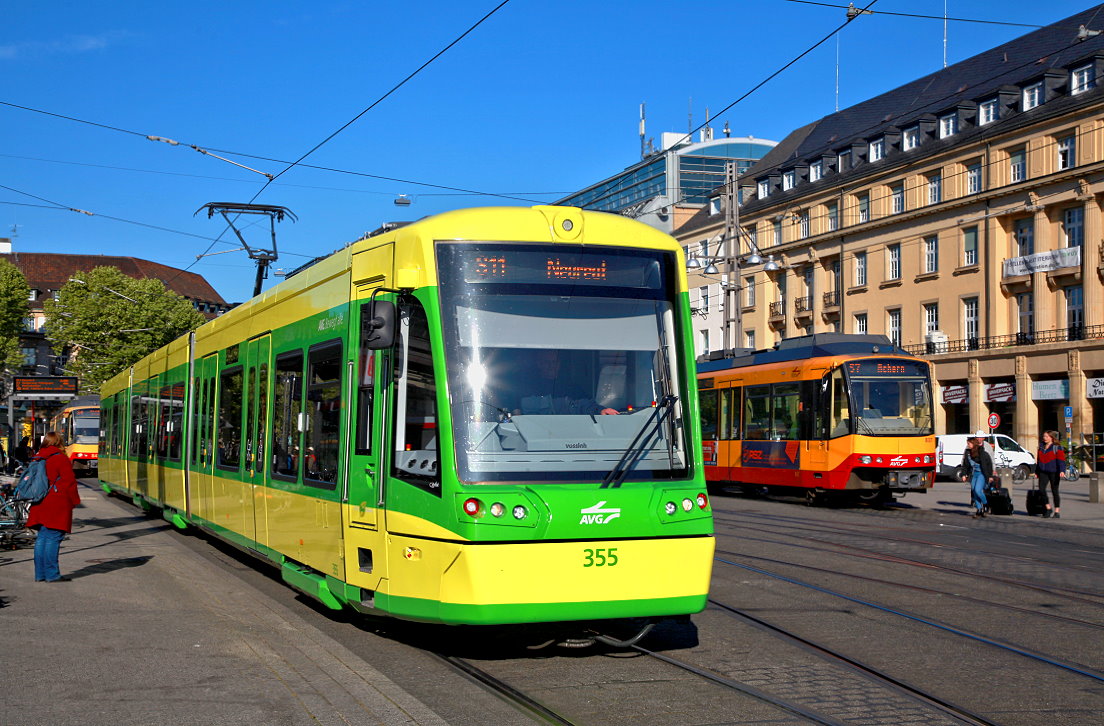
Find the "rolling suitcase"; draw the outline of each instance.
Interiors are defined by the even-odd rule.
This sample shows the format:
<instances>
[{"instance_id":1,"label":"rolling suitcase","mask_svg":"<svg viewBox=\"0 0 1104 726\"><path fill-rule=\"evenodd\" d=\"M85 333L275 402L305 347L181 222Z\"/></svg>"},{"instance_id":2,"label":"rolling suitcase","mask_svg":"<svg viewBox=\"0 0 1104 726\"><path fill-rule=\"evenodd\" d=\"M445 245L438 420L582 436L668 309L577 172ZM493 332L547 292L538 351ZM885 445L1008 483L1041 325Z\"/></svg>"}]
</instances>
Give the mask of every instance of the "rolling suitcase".
<instances>
[{"instance_id":1,"label":"rolling suitcase","mask_svg":"<svg viewBox=\"0 0 1104 726\"><path fill-rule=\"evenodd\" d=\"M1046 513L1049 500L1047 494L1044 490L1037 488L1033 488L1027 492L1026 507L1027 513L1032 516L1038 516Z\"/></svg>"},{"instance_id":2,"label":"rolling suitcase","mask_svg":"<svg viewBox=\"0 0 1104 726\"><path fill-rule=\"evenodd\" d=\"M986 488L985 493L988 511L994 515L1012 515L1014 508L1011 497L1008 490L996 487Z\"/></svg>"}]
</instances>

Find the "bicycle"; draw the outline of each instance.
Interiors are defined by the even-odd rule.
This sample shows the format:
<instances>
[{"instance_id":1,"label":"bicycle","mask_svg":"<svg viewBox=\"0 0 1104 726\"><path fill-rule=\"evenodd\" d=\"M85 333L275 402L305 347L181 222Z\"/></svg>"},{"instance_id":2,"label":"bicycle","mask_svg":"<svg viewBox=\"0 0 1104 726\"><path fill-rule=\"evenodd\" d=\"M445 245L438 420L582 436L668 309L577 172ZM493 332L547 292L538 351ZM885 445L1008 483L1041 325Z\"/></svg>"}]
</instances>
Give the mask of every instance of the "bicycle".
<instances>
[{"instance_id":1,"label":"bicycle","mask_svg":"<svg viewBox=\"0 0 1104 726\"><path fill-rule=\"evenodd\" d=\"M0 546L14 549L22 543L34 540L35 534L32 530L25 529L31 503L24 500L15 500L13 483L6 483L0 484Z\"/></svg>"},{"instance_id":2,"label":"bicycle","mask_svg":"<svg viewBox=\"0 0 1104 726\"><path fill-rule=\"evenodd\" d=\"M1062 473L1063 478L1067 481L1078 481L1081 474L1081 466L1086 463L1089 459L1088 447L1083 446L1070 446L1065 467Z\"/></svg>"}]
</instances>

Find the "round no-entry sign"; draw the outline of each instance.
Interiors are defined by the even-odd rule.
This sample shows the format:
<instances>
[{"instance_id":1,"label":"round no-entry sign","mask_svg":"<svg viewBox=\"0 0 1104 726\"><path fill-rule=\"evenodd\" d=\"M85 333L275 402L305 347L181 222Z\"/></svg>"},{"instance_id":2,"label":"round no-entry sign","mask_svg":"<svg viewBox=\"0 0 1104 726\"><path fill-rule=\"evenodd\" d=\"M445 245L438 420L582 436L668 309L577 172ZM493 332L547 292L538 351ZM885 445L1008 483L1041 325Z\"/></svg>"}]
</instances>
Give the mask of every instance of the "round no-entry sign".
<instances>
[{"instance_id":1,"label":"round no-entry sign","mask_svg":"<svg viewBox=\"0 0 1104 726\"><path fill-rule=\"evenodd\" d=\"M989 414L988 419L988 425L991 430L998 428L1000 424L1000 415L994 412Z\"/></svg>"}]
</instances>

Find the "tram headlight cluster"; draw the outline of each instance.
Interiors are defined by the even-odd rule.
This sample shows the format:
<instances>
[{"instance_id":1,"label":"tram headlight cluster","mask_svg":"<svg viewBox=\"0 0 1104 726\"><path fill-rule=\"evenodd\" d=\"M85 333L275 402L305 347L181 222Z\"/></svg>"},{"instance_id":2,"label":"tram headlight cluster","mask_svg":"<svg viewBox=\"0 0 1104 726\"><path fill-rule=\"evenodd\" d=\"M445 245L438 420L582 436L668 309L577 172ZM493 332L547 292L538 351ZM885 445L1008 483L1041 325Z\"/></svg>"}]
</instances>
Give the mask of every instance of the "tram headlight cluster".
<instances>
[{"instance_id":1,"label":"tram headlight cluster","mask_svg":"<svg viewBox=\"0 0 1104 726\"><path fill-rule=\"evenodd\" d=\"M859 464L870 464L873 462L873 458L868 455L864 455L859 457Z\"/></svg>"},{"instance_id":2,"label":"tram headlight cluster","mask_svg":"<svg viewBox=\"0 0 1104 726\"><path fill-rule=\"evenodd\" d=\"M699 510L707 510L709 506L709 501L707 496L703 491L693 497L685 496L681 500L673 499L667 501L664 505L664 511L667 516L674 516L679 513L680 508L685 513L692 513L696 505ZM676 493L672 492L668 495Z\"/></svg>"},{"instance_id":3,"label":"tram headlight cluster","mask_svg":"<svg viewBox=\"0 0 1104 726\"><path fill-rule=\"evenodd\" d=\"M462 505L464 513L475 519L481 518L488 512L494 519L502 519L507 511L507 505L500 501L492 502L488 508L479 498L472 497L465 500ZM511 510L512 517L520 522L528 517L529 512L526 506L519 504L513 506Z\"/></svg>"}]
</instances>

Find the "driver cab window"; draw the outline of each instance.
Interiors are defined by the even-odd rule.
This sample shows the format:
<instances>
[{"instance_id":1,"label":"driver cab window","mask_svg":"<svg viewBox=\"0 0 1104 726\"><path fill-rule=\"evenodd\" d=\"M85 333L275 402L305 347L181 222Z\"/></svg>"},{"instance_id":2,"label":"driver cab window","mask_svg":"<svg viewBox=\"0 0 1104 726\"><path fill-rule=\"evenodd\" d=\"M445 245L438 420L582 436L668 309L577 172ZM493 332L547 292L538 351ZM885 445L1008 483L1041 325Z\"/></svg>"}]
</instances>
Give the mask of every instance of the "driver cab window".
<instances>
[{"instance_id":1,"label":"driver cab window","mask_svg":"<svg viewBox=\"0 0 1104 726\"><path fill-rule=\"evenodd\" d=\"M437 448L438 422L436 388L428 322L422 303L409 297L399 308L399 339L394 367L396 380L393 473L396 477L432 492L440 494Z\"/></svg>"}]
</instances>

